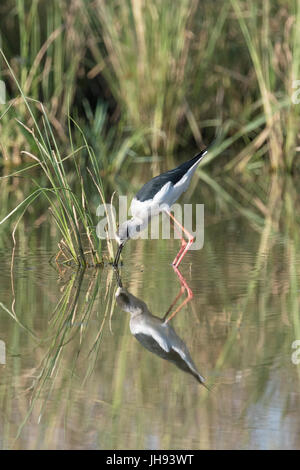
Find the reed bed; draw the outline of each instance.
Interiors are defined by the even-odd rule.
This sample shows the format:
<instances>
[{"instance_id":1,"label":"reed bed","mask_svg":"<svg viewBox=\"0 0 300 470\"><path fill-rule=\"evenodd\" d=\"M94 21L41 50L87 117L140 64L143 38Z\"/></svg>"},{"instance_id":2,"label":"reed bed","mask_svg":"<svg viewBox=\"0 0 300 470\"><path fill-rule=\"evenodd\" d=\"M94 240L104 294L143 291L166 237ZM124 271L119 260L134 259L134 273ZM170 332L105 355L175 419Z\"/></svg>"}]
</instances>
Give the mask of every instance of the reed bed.
<instances>
[{"instance_id":1,"label":"reed bed","mask_svg":"<svg viewBox=\"0 0 300 470\"><path fill-rule=\"evenodd\" d=\"M97 109L99 102L105 104L109 119L104 131L109 140L112 134L120 149L124 140L129 139L129 154L136 156L163 157L163 164L171 165L175 153L216 139L218 144L214 158L222 156L225 148L233 158L231 163L225 157L224 171L245 172L264 168L275 170L295 170L298 166L300 107L293 97L298 97L296 81L300 79L300 40L299 36L300 14L299 0L281 1L259 3L236 0L211 2L158 0L93 1L79 0L46 3L37 0L28 3L10 0L0 7L2 47L25 95L42 102L47 110L49 120L62 147L68 148L68 114L70 109L94 148L100 147L99 135L91 130L93 119L99 117ZM12 113L5 113L1 120L1 150L0 161L3 165L20 164L24 158L20 151L28 144L27 137L19 127L14 125ZM18 88L7 67L4 63L0 75L7 85L8 104L19 96ZM115 154L103 171L114 174L119 173L122 160ZM25 115L19 110L19 118L23 123ZM153 171L158 168L154 160Z\"/></svg>"},{"instance_id":2,"label":"reed bed","mask_svg":"<svg viewBox=\"0 0 300 470\"><path fill-rule=\"evenodd\" d=\"M33 126L31 129L19 120L18 123L25 133L36 153L34 154L25 150L22 152L36 163L18 172L23 174L34 167L38 167L47 183L44 187L40 182L42 178L38 173L38 179L31 176L31 185L33 189L29 195L23 200L1 220L1 225L16 213L22 212L13 231L13 237L19 221L28 207L40 196L44 197L50 206L50 210L62 237L59 246L59 251L56 257L56 262L62 257L63 263L75 264L84 267L90 264L94 266L100 265L103 260L101 241L97 236L95 220L88 199L86 186L92 184L99 197L99 201L105 205L105 199L100 172L99 162L93 151L89 146L82 131L76 122L69 116L70 143L72 150L70 154L63 158L46 111L42 103L27 97L18 81L5 56L2 55L14 79ZM86 150L88 159L87 164L88 183L84 183L81 167L77 160L81 150ZM83 143L82 147L78 149L73 148L71 129L71 122L82 135ZM109 255L113 257L112 241L107 240ZM77 188L72 185L72 177L73 171L78 181ZM42 122L42 128L38 122ZM37 114L41 115L38 120ZM80 191L76 190L79 186Z\"/></svg>"}]
</instances>

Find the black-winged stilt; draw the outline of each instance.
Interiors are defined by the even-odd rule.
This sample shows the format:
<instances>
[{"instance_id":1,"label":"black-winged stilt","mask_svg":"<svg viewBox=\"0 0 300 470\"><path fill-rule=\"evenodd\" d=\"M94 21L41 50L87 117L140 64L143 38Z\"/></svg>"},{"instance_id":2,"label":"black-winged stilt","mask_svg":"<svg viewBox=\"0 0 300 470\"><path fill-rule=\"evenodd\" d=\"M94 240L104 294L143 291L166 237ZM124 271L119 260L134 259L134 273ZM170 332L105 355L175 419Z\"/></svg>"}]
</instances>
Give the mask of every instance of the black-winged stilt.
<instances>
[{"instance_id":1,"label":"black-winged stilt","mask_svg":"<svg viewBox=\"0 0 300 470\"><path fill-rule=\"evenodd\" d=\"M116 268L118 264L121 252L127 240L134 237L140 232L145 229L148 224L150 219L161 212L165 212L170 217L174 224L174 229L176 227L186 235L188 242L181 237L181 247L173 262L174 267L178 267L186 253L194 241L194 237L180 224L170 212L171 207L188 187L192 177L199 163L207 153L207 148L188 161L173 169L159 175L147 182L139 191L133 199L130 207L132 218L121 225L116 234L116 238L119 245L118 250L113 264Z\"/></svg>"},{"instance_id":2,"label":"black-winged stilt","mask_svg":"<svg viewBox=\"0 0 300 470\"><path fill-rule=\"evenodd\" d=\"M164 359L174 364L180 369L192 375L201 384L209 390L205 384L205 380L198 370L192 359L188 349L185 343L177 334L169 322L193 296L192 292L184 279L178 269L173 267L179 279L181 286L181 290L162 319L152 314L145 303L140 299L131 294L128 290L123 287L121 279L118 270L116 270L117 276L118 288L116 292L116 300L118 304L122 309L130 314L130 330L133 335L146 349ZM187 290L187 298L172 312L174 306L180 297Z\"/></svg>"}]
</instances>

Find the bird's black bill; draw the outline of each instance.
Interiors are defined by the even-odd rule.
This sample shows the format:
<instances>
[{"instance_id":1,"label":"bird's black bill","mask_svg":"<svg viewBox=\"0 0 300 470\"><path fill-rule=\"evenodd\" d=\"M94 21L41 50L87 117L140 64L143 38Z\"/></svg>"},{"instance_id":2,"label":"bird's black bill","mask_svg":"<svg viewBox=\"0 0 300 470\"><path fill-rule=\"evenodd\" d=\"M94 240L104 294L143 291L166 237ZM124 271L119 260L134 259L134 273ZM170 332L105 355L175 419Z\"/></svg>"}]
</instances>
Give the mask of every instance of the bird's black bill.
<instances>
[{"instance_id":1,"label":"bird's black bill","mask_svg":"<svg viewBox=\"0 0 300 470\"><path fill-rule=\"evenodd\" d=\"M124 245L122 244L120 244L118 248L118 250L114 261L113 264L114 267L117 267L118 265L121 253L122 250Z\"/></svg>"}]
</instances>

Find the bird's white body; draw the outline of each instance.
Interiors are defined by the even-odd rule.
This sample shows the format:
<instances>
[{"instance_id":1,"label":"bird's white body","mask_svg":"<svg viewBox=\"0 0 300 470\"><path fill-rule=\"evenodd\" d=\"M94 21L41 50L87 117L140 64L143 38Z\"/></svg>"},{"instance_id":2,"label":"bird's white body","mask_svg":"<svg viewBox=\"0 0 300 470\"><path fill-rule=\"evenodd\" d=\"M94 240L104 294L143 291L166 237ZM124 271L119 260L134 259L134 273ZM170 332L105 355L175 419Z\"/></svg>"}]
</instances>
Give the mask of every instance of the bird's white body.
<instances>
[{"instance_id":1,"label":"bird's white body","mask_svg":"<svg viewBox=\"0 0 300 470\"><path fill-rule=\"evenodd\" d=\"M113 265L117 267L121 252L126 241L131 238L138 238L140 234L147 226L150 220L162 212L166 212L176 225L184 232L188 239L187 244L183 239L181 248L173 263L177 268L194 240L193 236L175 219L171 213L171 207L188 187L192 177L198 165L207 153L207 150L203 150L191 159L187 161L175 168L159 175L153 178L145 184L138 192L131 202L130 211L132 218L126 221L119 227L115 236L119 246Z\"/></svg>"}]
</instances>

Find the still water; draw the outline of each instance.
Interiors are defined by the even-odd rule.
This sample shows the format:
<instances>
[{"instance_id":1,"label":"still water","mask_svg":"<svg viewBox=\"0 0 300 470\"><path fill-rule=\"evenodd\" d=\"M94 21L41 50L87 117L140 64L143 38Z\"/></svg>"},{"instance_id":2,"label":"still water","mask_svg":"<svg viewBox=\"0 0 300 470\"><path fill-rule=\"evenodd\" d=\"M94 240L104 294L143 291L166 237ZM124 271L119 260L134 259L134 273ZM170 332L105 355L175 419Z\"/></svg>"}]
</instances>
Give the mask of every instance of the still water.
<instances>
[{"instance_id":1,"label":"still water","mask_svg":"<svg viewBox=\"0 0 300 470\"><path fill-rule=\"evenodd\" d=\"M300 406L299 371L292 343L300 337L299 307L300 285L300 252L292 209L284 219L272 212L272 200L259 229L253 221L238 212L220 211L205 215L205 240L202 250L188 252L177 273L170 265L180 244L178 240L131 241L125 246L119 280L110 266L76 273L69 268L58 270L48 262L57 248L49 242L45 243L37 237L18 243L14 254L8 241L0 254L0 337L1 343L0 386L0 425L1 449L231 449L300 448ZM149 319L160 327L159 318L176 313L168 323L177 342L207 384L209 391L180 362L180 354L168 358L143 341L143 330L135 336L137 325L130 323L133 309L142 311L142 323Z\"/></svg>"}]
</instances>

